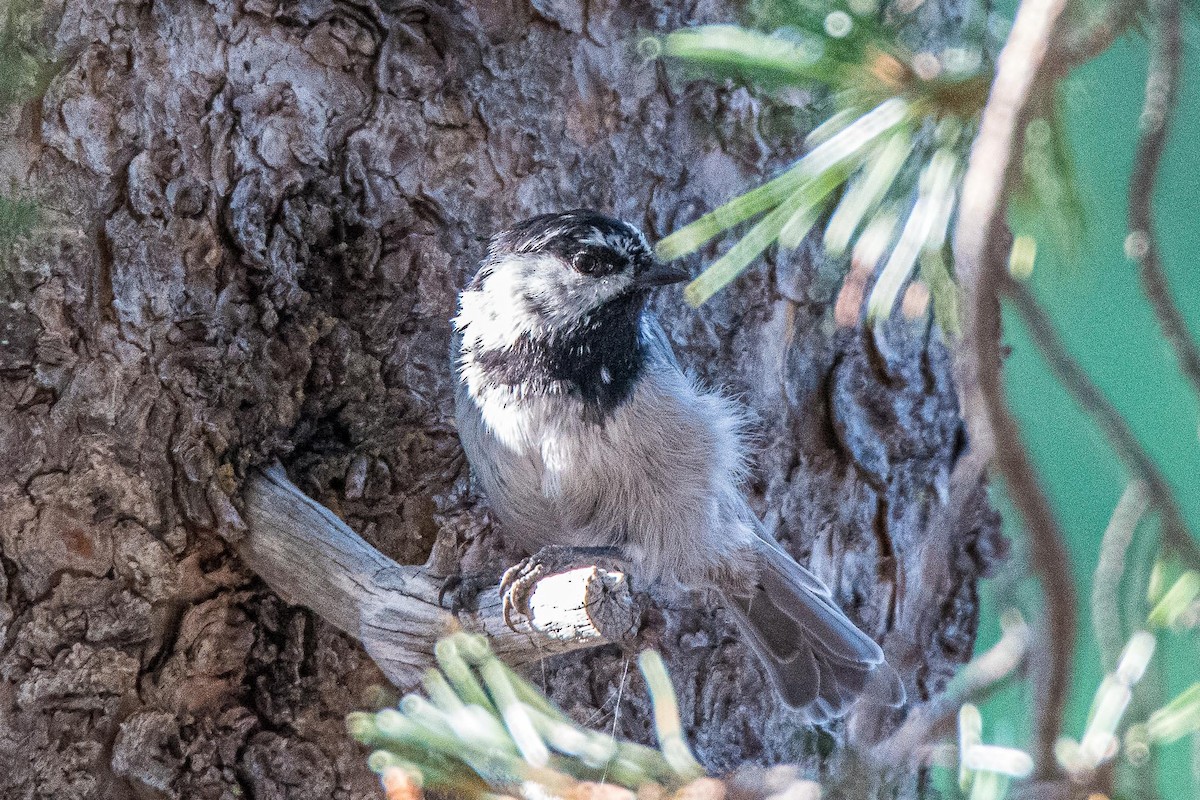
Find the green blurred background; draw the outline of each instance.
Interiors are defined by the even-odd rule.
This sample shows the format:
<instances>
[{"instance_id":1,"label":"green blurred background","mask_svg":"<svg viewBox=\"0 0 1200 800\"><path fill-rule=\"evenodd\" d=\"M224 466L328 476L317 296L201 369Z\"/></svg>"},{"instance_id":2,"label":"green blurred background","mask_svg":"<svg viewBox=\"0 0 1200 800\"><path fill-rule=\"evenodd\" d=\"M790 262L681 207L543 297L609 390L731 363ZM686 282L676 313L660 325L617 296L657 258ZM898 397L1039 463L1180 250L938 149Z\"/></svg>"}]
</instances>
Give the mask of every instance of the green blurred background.
<instances>
[{"instance_id":1,"label":"green blurred background","mask_svg":"<svg viewBox=\"0 0 1200 800\"><path fill-rule=\"evenodd\" d=\"M1193 533L1200 530L1200 448L1197 401L1184 381L1139 287L1137 272L1122 250L1127 228L1127 193L1145 84L1148 48L1142 38L1129 37L1073 75L1065 86L1068 130L1087 216L1079 260L1068 264L1043 242L1031 282L1035 292L1049 310L1074 355L1123 414L1171 481ZM1013 349L1006 367L1006 386L1071 548L1081 613L1073 693L1065 733L1079 738L1103 671L1090 617L1090 592L1101 536L1129 477L1100 432L1055 381L1014 315L1006 312L1005 342ZM1196 334L1200 335L1200 177L1200 62L1197 58L1195 20L1189 19L1185 55L1188 60L1180 102L1155 197L1157 229L1173 292ZM1030 620L1038 615L1038 588L1013 572L985 585L985 611L977 648L980 653L999 638L999 613L1015 603ZM986 739L1019 746L1030 741L1029 697L1023 689L1006 690L983 706ZM1163 798L1200 798L1196 736L1161 749L1156 781ZM1200 678L1200 649L1195 638L1163 634L1155 657L1165 677L1164 700ZM1153 517L1140 525L1130 559L1131 571L1144 579L1150 543L1158 531ZM1012 569L1024 571L1022 534L1000 490L995 493L1017 553Z\"/></svg>"}]
</instances>

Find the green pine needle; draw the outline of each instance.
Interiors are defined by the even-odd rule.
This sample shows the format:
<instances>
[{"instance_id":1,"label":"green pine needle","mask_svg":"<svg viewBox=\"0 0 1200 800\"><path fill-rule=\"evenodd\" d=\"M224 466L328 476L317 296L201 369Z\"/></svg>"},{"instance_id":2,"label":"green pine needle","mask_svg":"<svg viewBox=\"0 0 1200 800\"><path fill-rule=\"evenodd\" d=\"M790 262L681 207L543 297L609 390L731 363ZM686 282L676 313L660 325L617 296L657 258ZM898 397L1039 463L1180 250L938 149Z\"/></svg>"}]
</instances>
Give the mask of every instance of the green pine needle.
<instances>
[{"instance_id":1,"label":"green pine needle","mask_svg":"<svg viewBox=\"0 0 1200 800\"><path fill-rule=\"evenodd\" d=\"M1172 627L1200 595L1200 573L1189 570L1184 572L1164 594L1148 615L1148 623L1153 627Z\"/></svg>"},{"instance_id":2,"label":"green pine needle","mask_svg":"<svg viewBox=\"0 0 1200 800\"><path fill-rule=\"evenodd\" d=\"M853 182L834 212L826 229L824 244L827 251L835 257L844 254L865 217L876 209L891 189L900 171L913 149L913 133L905 128L894 133L872 153L859 178Z\"/></svg>"},{"instance_id":3,"label":"green pine needle","mask_svg":"<svg viewBox=\"0 0 1200 800\"><path fill-rule=\"evenodd\" d=\"M755 189L747 192L661 240L656 248L657 254L662 260L673 260L695 251L725 231L796 196L807 186L831 174L845 178L845 174L830 172L848 164L857 165L875 141L908 122L908 107L903 101L892 99L862 115L818 146L778 177ZM754 258L779 235L777 229L775 234L749 258ZM779 223L780 229L786 219Z\"/></svg>"},{"instance_id":4,"label":"green pine needle","mask_svg":"<svg viewBox=\"0 0 1200 800\"><path fill-rule=\"evenodd\" d=\"M639 666L648 686L654 710L654 718L657 735L665 757L676 773L688 780L693 780L704 776L705 772L688 747L682 730L676 697L661 657L657 652L648 650L641 653L638 658Z\"/></svg>"},{"instance_id":5,"label":"green pine needle","mask_svg":"<svg viewBox=\"0 0 1200 800\"><path fill-rule=\"evenodd\" d=\"M742 273L773 243L795 248L827 211L836 188L846 187L824 231L823 245L835 259L849 252L870 254L868 270L883 264L867 303L867 320L876 324L891 315L901 291L917 269L930 290L934 319L949 333L957 329L957 301L946 238L973 133L989 91L990 74L980 46L969 43L940 52L912 53L903 43L904 14L882 18L875 0L754 0L750 14L766 31L727 25L710 25L677 31L652 40L655 52L704 76L740 79L766 88L823 86L831 92L835 111L804 140L810 152L777 177L729 201L664 238L657 247L660 258L671 261L694 252L744 222L763 216L684 291L693 306L704 302ZM1049 109L1048 121L1034 120L1027 155L1025 191L1067 246L1077 239L1078 199L1057 107ZM883 207L910 208L898 237L875 256L878 239L858 248ZM974 35L983 36L982 27L973 26Z\"/></svg>"},{"instance_id":6,"label":"green pine needle","mask_svg":"<svg viewBox=\"0 0 1200 800\"><path fill-rule=\"evenodd\" d=\"M819 42L805 39L795 41L731 25L709 25L680 30L666 35L659 40L662 54L700 68L714 75L750 79L762 85L786 85L812 83L829 83L841 80L840 66L824 58L824 49Z\"/></svg>"},{"instance_id":7,"label":"green pine needle","mask_svg":"<svg viewBox=\"0 0 1200 800\"><path fill-rule=\"evenodd\" d=\"M1159 744L1169 744L1186 736L1200 732L1200 682L1191 686L1166 705L1153 713L1145 724L1149 739Z\"/></svg>"},{"instance_id":8,"label":"green pine needle","mask_svg":"<svg viewBox=\"0 0 1200 800\"><path fill-rule=\"evenodd\" d=\"M794 214L810 209L831 190L833 186L814 187L814 183L809 183L788 198L754 226L726 253L690 283L684 290L684 298L692 307L697 307L705 302L744 271L752 261L776 240L787 223Z\"/></svg>"},{"instance_id":9,"label":"green pine needle","mask_svg":"<svg viewBox=\"0 0 1200 800\"><path fill-rule=\"evenodd\" d=\"M953 336L959 333L958 287L949 272L946 260L941 252L926 250L921 256L920 277L929 289L932 307L935 321L942 330Z\"/></svg>"},{"instance_id":10,"label":"green pine needle","mask_svg":"<svg viewBox=\"0 0 1200 800\"><path fill-rule=\"evenodd\" d=\"M921 173L919 195L899 238L870 295L867 313L868 321L877 322L890 315L901 287L907 280L923 250L939 250L944 242L948 217L949 200L952 196L958 161L950 150L939 149Z\"/></svg>"},{"instance_id":11,"label":"green pine needle","mask_svg":"<svg viewBox=\"0 0 1200 800\"><path fill-rule=\"evenodd\" d=\"M649 686L662 750L656 750L580 727L530 684L496 658L482 637L459 633L440 640L434 648L439 669L428 672L423 683L427 696L407 694L396 709L348 715L347 728L354 738L374 749L367 764L378 772L397 769L409 776L416 785L479 797L494 793L519 791L523 784L536 783L553 793L564 793L577 781L605 781L632 789L654 784L671 791L705 774L684 741L673 691L658 654L645 653L640 661Z\"/></svg>"}]
</instances>

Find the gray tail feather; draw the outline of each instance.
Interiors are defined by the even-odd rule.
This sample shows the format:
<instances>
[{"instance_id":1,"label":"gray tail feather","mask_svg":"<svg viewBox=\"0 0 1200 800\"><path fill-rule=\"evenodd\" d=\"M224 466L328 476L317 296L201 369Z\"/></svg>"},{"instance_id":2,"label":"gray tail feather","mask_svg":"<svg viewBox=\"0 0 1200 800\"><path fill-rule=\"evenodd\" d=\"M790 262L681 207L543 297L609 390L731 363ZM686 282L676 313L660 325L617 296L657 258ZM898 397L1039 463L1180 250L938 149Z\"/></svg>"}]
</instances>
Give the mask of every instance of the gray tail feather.
<instances>
[{"instance_id":1,"label":"gray tail feather","mask_svg":"<svg viewBox=\"0 0 1200 800\"><path fill-rule=\"evenodd\" d=\"M826 586L772 542L764 541L756 549L759 559L759 579L754 586L722 587L735 614L784 702L793 707L804 710L811 720L818 723L844 715L858 696L869 686L876 700L888 705L900 705L905 693L896 673L886 663L881 648L861 630L835 605Z\"/></svg>"}]
</instances>

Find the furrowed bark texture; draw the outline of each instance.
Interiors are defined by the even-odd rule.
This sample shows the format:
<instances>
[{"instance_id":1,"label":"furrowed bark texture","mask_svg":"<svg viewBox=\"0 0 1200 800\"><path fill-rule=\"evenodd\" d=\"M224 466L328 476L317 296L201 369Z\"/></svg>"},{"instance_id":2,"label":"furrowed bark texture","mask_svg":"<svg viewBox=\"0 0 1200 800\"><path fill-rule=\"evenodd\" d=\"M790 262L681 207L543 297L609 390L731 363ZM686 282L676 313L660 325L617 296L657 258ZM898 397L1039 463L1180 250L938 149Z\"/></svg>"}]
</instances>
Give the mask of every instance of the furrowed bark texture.
<instances>
[{"instance_id":1,"label":"furrowed bark texture","mask_svg":"<svg viewBox=\"0 0 1200 800\"><path fill-rule=\"evenodd\" d=\"M239 491L247 469L281 456L296 483L400 564L422 563L439 535L461 549L464 572L492 572L513 562L474 491L453 427L448 318L490 232L534 212L584 205L610 210L660 236L743 188L797 149L792 118L810 113L733 89L669 86L660 65L640 63L632 46L640 32L733 17L731 8L660 1L631 10L613 1L467 2L456 8L429 2L50 0L41 33L59 69L44 97L8 115L0 157L2 180L30 187L46 212L42 227L0 268L0 794L7 798L337 798L374 796L377 785L343 730L343 714L378 699L385 680L356 642L304 609L282 603L236 559L229 543L243 533ZM946 349L921 323L895 323L877 343L830 322L838 269L804 252L758 269L696 313L671 294L656 301L683 361L708 381L743 396L759 418L761 452L750 490L769 527L833 586L840 603L883 643L917 702L929 697L970 653L977 617L975 585L999 547L994 517L979 486L935 553L922 548L922 531L941 504L961 441ZM741 761L805 760L815 743L781 710L722 615L701 600L661 610L661 641L698 755L719 772ZM627 654L612 646L551 659L531 672L576 717L644 741L651 736L644 691ZM890 720L861 713L849 728L869 739Z\"/></svg>"}]
</instances>

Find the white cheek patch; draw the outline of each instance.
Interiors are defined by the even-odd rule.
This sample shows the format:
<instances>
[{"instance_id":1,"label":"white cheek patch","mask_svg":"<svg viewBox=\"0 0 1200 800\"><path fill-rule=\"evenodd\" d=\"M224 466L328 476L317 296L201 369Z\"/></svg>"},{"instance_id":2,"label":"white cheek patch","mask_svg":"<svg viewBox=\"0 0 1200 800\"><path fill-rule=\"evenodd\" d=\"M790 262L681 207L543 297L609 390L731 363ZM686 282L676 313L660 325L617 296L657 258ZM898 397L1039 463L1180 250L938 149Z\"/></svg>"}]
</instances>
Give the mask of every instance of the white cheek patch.
<instances>
[{"instance_id":1,"label":"white cheek patch","mask_svg":"<svg viewBox=\"0 0 1200 800\"><path fill-rule=\"evenodd\" d=\"M470 349L475 345L488 349L500 349L510 346L524 334L538 333L539 317L529 308L532 295L528 274L533 266L524 259L503 261L495 265L480 289L463 292L460 296L460 310L453 321L454 327L464 335L464 349Z\"/></svg>"},{"instance_id":2,"label":"white cheek patch","mask_svg":"<svg viewBox=\"0 0 1200 800\"><path fill-rule=\"evenodd\" d=\"M460 309L453 321L456 330L463 334L463 350L471 350L478 346L487 349L496 349L506 347L515 341L525 330L521 327L523 316L504 312L489 298L488 293L481 291L465 291L460 296Z\"/></svg>"},{"instance_id":3,"label":"white cheek patch","mask_svg":"<svg viewBox=\"0 0 1200 800\"><path fill-rule=\"evenodd\" d=\"M453 321L455 328L464 335L463 348L469 350L477 346L489 350L510 347L523 335L541 336L574 325L582 316L630 288L633 279L628 271L600 278L588 278L571 274L551 255L525 255L510 258L491 265L491 273L480 288L460 294L460 309Z\"/></svg>"},{"instance_id":4,"label":"white cheek patch","mask_svg":"<svg viewBox=\"0 0 1200 800\"><path fill-rule=\"evenodd\" d=\"M577 323L583 315L597 308L628 289L631 284L631 277L625 272L599 278L584 278L573 283L569 288L559 285L557 302L550 304L552 327L561 328Z\"/></svg>"}]
</instances>

